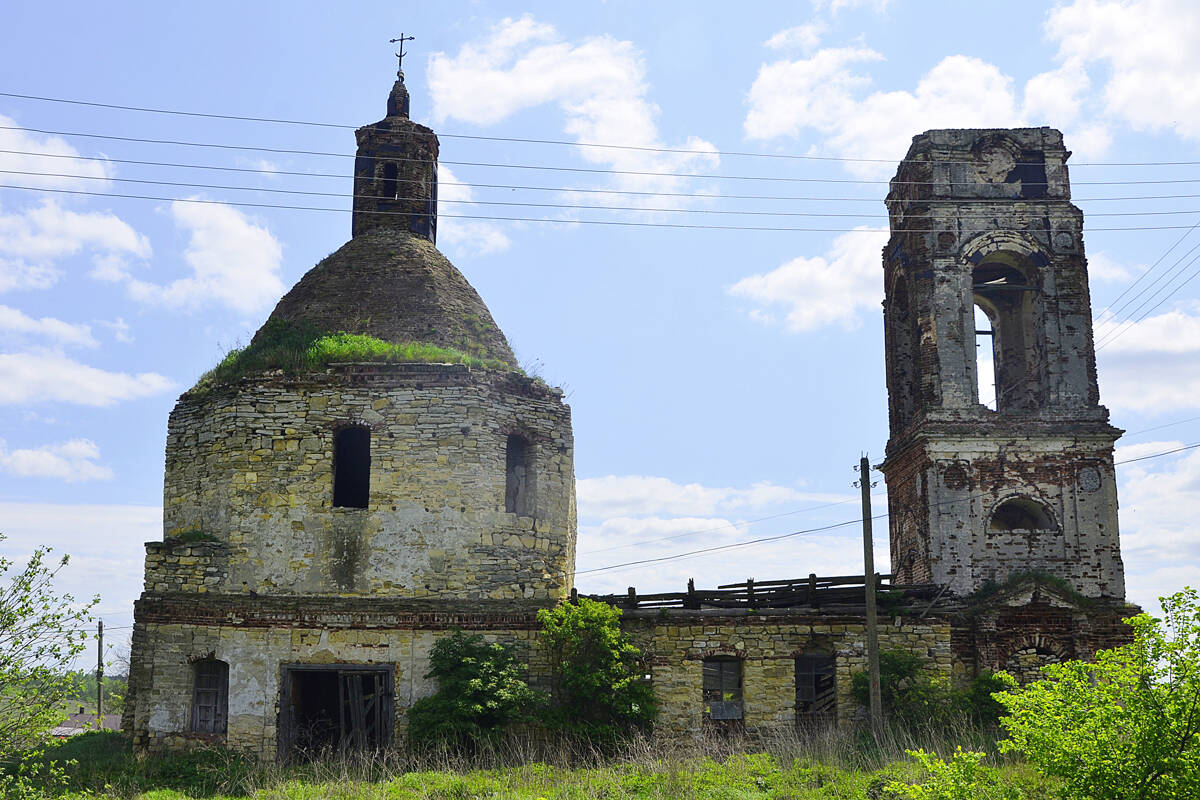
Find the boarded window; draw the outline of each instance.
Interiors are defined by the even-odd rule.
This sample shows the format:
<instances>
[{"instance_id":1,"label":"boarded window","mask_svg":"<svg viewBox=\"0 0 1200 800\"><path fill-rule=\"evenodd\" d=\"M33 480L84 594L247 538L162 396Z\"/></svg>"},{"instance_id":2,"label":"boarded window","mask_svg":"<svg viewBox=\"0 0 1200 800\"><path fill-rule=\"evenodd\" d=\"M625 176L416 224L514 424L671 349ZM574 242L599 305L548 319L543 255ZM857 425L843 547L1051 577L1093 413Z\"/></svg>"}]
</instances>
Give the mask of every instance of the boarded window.
<instances>
[{"instance_id":1,"label":"boarded window","mask_svg":"<svg viewBox=\"0 0 1200 800\"><path fill-rule=\"evenodd\" d=\"M333 505L337 507L358 508L366 508L368 504L370 481L370 431L363 427L348 427L339 430L335 435L334 458L333 464L334 476Z\"/></svg>"},{"instance_id":2,"label":"boarded window","mask_svg":"<svg viewBox=\"0 0 1200 800\"><path fill-rule=\"evenodd\" d=\"M506 473L505 510L509 513L514 513L520 516L534 516L533 489L532 447L526 438L514 433L508 437L506 445Z\"/></svg>"},{"instance_id":3,"label":"boarded window","mask_svg":"<svg viewBox=\"0 0 1200 800\"><path fill-rule=\"evenodd\" d=\"M386 199L393 200L399 198L398 179L397 181L398 171L397 164L388 162L384 165L383 172L383 176L380 195Z\"/></svg>"},{"instance_id":4,"label":"boarded window","mask_svg":"<svg viewBox=\"0 0 1200 800\"><path fill-rule=\"evenodd\" d=\"M706 716L712 720L743 720L742 667L742 660L732 657L714 657L703 660L703 687L702 698Z\"/></svg>"},{"instance_id":5,"label":"boarded window","mask_svg":"<svg viewBox=\"0 0 1200 800\"><path fill-rule=\"evenodd\" d=\"M801 655L796 658L795 667L796 710L798 722L834 721L836 712L835 658L829 654L817 653Z\"/></svg>"},{"instance_id":6,"label":"boarded window","mask_svg":"<svg viewBox=\"0 0 1200 800\"><path fill-rule=\"evenodd\" d=\"M226 733L228 684L228 663L214 659L203 659L193 663L193 697L190 728L194 732L214 734L222 734Z\"/></svg>"}]
</instances>

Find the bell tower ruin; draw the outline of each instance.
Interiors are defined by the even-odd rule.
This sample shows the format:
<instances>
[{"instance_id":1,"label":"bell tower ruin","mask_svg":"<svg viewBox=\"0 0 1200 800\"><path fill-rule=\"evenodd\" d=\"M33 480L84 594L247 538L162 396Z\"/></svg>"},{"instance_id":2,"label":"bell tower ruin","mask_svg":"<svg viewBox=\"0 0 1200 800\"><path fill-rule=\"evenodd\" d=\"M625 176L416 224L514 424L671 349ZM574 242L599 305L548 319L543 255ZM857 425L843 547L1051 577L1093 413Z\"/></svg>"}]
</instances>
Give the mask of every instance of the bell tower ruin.
<instances>
[{"instance_id":1,"label":"bell tower ruin","mask_svg":"<svg viewBox=\"0 0 1200 800\"><path fill-rule=\"evenodd\" d=\"M916 137L892 182L887 201L892 235L884 252L885 288L884 307L890 434L883 471L888 485L892 568L898 583L938 582L960 597L1023 573L1043 573L1065 581L1080 595L1123 600L1125 588L1119 544L1113 445L1122 432L1108 423L1108 411L1099 401L1081 211L1071 203L1066 151L1059 131L1048 128L931 130Z\"/></svg>"}]
</instances>

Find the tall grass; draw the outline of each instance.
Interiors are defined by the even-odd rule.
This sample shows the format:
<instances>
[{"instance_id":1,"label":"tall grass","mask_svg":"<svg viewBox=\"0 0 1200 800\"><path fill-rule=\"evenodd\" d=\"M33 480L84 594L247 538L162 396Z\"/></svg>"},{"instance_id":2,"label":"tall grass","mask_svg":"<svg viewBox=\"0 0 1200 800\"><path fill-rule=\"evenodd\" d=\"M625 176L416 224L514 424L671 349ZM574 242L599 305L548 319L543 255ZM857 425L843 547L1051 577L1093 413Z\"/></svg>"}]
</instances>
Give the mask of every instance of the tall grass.
<instances>
[{"instance_id":1,"label":"tall grass","mask_svg":"<svg viewBox=\"0 0 1200 800\"><path fill-rule=\"evenodd\" d=\"M635 738L616 748L599 749L577 739L524 735L481 744L472 752L432 749L396 749L374 753L327 754L304 763L285 765L258 762L218 749L136 759L119 734L89 733L54 747L46 757L79 762L69 769L71 794L78 797L133 798L149 792L145 800L179 800L183 798L253 798L257 800L293 800L326 798L406 800L410 798L565 798L646 798L682 800L693 798L881 798L880 789L889 779L911 780L918 772L904 751L920 747L947 755L958 745L991 750L994 740L984 731L930 726L922 731L891 729L876 737L867 732L835 729L801 733L789 728L750 736L693 735ZM1030 770L1012 762L999 760L1008 781L1030 787L1033 798L1044 791Z\"/></svg>"}]
</instances>

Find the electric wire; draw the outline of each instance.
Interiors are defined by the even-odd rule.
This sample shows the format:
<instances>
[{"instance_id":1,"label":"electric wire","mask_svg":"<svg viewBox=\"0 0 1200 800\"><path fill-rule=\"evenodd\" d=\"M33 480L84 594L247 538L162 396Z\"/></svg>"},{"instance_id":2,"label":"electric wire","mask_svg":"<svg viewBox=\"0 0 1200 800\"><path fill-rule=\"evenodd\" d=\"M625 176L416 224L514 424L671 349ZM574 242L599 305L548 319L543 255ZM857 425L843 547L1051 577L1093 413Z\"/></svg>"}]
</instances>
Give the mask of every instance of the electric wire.
<instances>
[{"instance_id":1,"label":"electric wire","mask_svg":"<svg viewBox=\"0 0 1200 800\"><path fill-rule=\"evenodd\" d=\"M619 206L598 204L542 203L523 201L462 199L440 198L438 203L585 210L754 216L840 218L883 220L888 218L886 214L838 212L808 212L735 209L704 209L636 206ZM357 199L378 199L377 195L365 195L277 188L184 182L19 170L0 169L0 174L106 181L135 184L235 191L246 191L276 194ZM1160 211L1092 212L1090 217L1163 216L1200 214L1199 210L1166 210ZM956 219L962 221L993 218L992 214L981 215L959 214ZM395 202L428 200L423 197L394 197ZM698 200L705 197L692 195Z\"/></svg>"},{"instance_id":2,"label":"electric wire","mask_svg":"<svg viewBox=\"0 0 1200 800\"><path fill-rule=\"evenodd\" d=\"M975 185L971 182L913 181L822 178L808 177L665 172L644 170L623 170L526 164L514 164L436 159L396 158L395 162L420 163L436 162L448 165L593 174L626 175L645 177L658 177L796 183L821 183L867 185ZM65 131L15 126L0 126L0 130L15 130L52 135L188 147L344 158L355 158L351 153L200 142L170 139L160 139ZM1150 185L1200 183L1200 178L1188 179L1173 179L1113 181L1077 181L1074 185Z\"/></svg>"},{"instance_id":3,"label":"electric wire","mask_svg":"<svg viewBox=\"0 0 1200 800\"><path fill-rule=\"evenodd\" d=\"M789 195L761 195L633 190L612 188L591 188L567 186L543 186L439 180L439 186L459 186L471 188L624 195L637 196L682 197L715 200L729 199L778 201L880 203L881 197L844 197ZM91 162L230 172L262 175L267 177L284 176L346 180L354 176L343 172L334 173L286 170L269 168L235 167L217 165L114 158L107 156L99 157L8 149L0 149L0 154L78 160ZM1113 202L1193 199L1200 198L1200 193L1185 193L1073 198L1073 202ZM1049 205L1063 203L1060 199L1031 198L1021 201L1029 205ZM995 203L994 198L962 198L952 202L956 204L971 203ZM397 177L397 183L422 183L420 179L406 179ZM97 176L85 176L74 173L62 173L63 177L80 178Z\"/></svg>"},{"instance_id":4,"label":"electric wire","mask_svg":"<svg viewBox=\"0 0 1200 800\"><path fill-rule=\"evenodd\" d=\"M864 163L899 164L913 162L922 163L924 159L893 159L858 157L817 156L811 155L741 151L707 150L573 141L556 139L493 136L450 133L438 133L438 137L485 141L538 144L694 155L750 157L843 163ZM375 125L356 125L315 121L200 112L79 100L11 92L0 92L2 97L147 113L227 120L354 130ZM1070 166L1109 167L1180 166L1200 165L1200 161L1150 161L1146 162L1076 162ZM969 164L974 162L950 161L938 163ZM1039 164L1043 162L1015 162L1019 164Z\"/></svg>"},{"instance_id":5,"label":"electric wire","mask_svg":"<svg viewBox=\"0 0 1200 800\"><path fill-rule=\"evenodd\" d=\"M593 225L625 227L790 232L837 233L883 233L887 229L868 227L844 228L750 226L611 220L455 214L435 213L434 216L455 219L549 223L569 225ZM243 207L345 213L352 213L354 209L342 208L290 205L241 201L147 195L0 184L0 189L86 196L132 199L167 202L226 205ZM1156 226L1125 226L1089 227L1089 231L1096 232L1176 230L1187 226L1160 225ZM429 212L366 211L373 216L426 216ZM941 233L939 229L893 229L890 233Z\"/></svg>"}]
</instances>

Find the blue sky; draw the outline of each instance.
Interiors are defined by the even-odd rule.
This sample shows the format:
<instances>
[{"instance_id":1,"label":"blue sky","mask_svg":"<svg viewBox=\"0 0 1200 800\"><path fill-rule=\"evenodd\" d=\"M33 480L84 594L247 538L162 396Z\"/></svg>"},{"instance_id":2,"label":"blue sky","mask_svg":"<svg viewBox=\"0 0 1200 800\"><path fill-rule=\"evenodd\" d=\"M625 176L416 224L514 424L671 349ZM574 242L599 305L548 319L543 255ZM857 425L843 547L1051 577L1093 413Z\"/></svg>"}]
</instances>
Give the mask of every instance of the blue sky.
<instances>
[{"instance_id":1,"label":"blue sky","mask_svg":"<svg viewBox=\"0 0 1200 800\"><path fill-rule=\"evenodd\" d=\"M1076 201L1085 210L1103 401L1124 430L1118 461L1200 441L1200 290L1190 252L1199 207L1200 165L1152 166L1146 162L1200 161L1200 10L1183 0L978 3L833 1L756 4L748 14L721 3L353 3L335 12L328 3L26 4L7 11L0 52L1 92L104 103L360 126L381 118L395 65L388 37L412 33L406 67L414 117L442 134L439 244L481 293L525 366L566 389L574 414L580 517L580 590L668 590L745 580L854 572L861 558L856 525L636 568L584 571L857 519L853 466L862 452L880 460L887 435L881 316L885 184L914 134L933 127L1052 125L1065 131ZM284 290L349 237L350 128L273 124L123 111L0 96L0 151L0 185L101 193L102 197L0 187L0 530L9 535L0 552L17 556L44 542L75 556L60 583L80 596L98 592L107 624L125 626L141 582L142 542L158 538L165 421L177 395L259 326ZM1200 582L1200 546L1190 527L1200 496L1200 450L1120 466L1121 527L1131 599L1151 607L1157 595ZM78 134L218 144L254 150L133 142ZM878 524L877 564L887 567L886 525ZM284 210L233 203L321 206L340 211ZM568 144L500 142L462 136L558 140ZM538 222L451 218L450 214L546 219ZM588 148L580 141L660 149Z\"/></svg>"}]
</instances>

